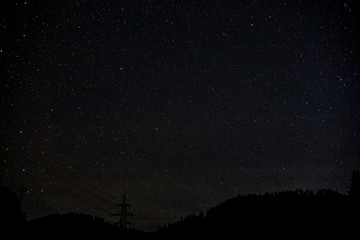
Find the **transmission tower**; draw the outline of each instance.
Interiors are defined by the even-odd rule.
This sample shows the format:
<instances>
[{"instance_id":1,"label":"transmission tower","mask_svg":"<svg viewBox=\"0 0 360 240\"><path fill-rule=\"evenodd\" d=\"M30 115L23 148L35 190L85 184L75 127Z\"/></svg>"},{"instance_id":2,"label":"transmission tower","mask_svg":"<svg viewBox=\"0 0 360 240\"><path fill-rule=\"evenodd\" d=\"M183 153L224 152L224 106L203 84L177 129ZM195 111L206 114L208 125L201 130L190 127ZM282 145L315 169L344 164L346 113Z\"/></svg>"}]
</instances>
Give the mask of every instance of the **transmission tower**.
<instances>
[{"instance_id":1,"label":"transmission tower","mask_svg":"<svg viewBox=\"0 0 360 240\"><path fill-rule=\"evenodd\" d=\"M128 221L128 217L133 216L133 214L129 212L128 211L128 207L129 209L131 205L127 203L126 202L126 197L124 194L123 199L121 204L115 204L116 207L120 207L120 212L111 215L115 216L119 216L119 227L121 228L128 229L128 226L131 225L131 222Z\"/></svg>"}]
</instances>

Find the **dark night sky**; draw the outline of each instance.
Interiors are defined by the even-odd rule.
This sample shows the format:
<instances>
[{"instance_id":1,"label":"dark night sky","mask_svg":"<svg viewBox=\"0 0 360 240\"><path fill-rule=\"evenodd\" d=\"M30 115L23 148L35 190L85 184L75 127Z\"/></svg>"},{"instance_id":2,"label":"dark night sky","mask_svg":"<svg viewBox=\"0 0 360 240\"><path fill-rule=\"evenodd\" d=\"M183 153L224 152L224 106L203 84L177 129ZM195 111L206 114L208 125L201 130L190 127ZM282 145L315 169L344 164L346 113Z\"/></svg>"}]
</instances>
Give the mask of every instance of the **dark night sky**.
<instances>
[{"instance_id":1,"label":"dark night sky","mask_svg":"<svg viewBox=\"0 0 360 240\"><path fill-rule=\"evenodd\" d=\"M101 216L114 221L109 215L125 193L132 206L134 228L151 230L193 212L197 213L238 194L259 193L300 188L320 189L327 188L346 193L351 171L359 166L360 53L359 4L354 1L285 1L174 1L110 1L7 1L1 1L0 33L1 37L0 55L1 67L1 176L3 184L18 192L22 181L27 190L24 196L23 208L29 220L55 212L77 211Z\"/></svg>"}]
</instances>

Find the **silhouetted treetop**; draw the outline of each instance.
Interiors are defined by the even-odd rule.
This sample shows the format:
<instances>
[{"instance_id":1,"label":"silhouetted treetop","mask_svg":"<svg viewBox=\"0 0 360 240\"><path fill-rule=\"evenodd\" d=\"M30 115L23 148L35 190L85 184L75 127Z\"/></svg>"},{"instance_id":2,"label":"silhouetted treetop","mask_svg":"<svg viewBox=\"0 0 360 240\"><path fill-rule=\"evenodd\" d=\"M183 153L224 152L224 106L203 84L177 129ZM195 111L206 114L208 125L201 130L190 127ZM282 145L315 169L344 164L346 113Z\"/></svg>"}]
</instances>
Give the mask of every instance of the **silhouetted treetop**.
<instances>
[{"instance_id":1,"label":"silhouetted treetop","mask_svg":"<svg viewBox=\"0 0 360 240\"><path fill-rule=\"evenodd\" d=\"M360 198L360 174L359 170L354 170L351 176L350 183L348 187L349 191L348 192L349 196L353 199L355 199L359 200Z\"/></svg>"},{"instance_id":2,"label":"silhouetted treetop","mask_svg":"<svg viewBox=\"0 0 360 240\"><path fill-rule=\"evenodd\" d=\"M280 238L291 237L284 234L286 232L295 232L301 234L327 234L331 232L335 232L342 233L345 229L355 226L357 218L353 218L359 213L358 208L354 207L354 202L349 201L351 197L329 189L321 189L315 193L310 190L297 189L293 191L283 191L261 194L238 195L238 196L221 203L207 211L206 216L192 214L178 222L170 224L158 230L159 233L167 233L186 234L190 232L197 235L226 233L237 234L242 236L250 234L253 237L275 236Z\"/></svg>"},{"instance_id":3,"label":"silhouetted treetop","mask_svg":"<svg viewBox=\"0 0 360 240\"><path fill-rule=\"evenodd\" d=\"M350 236L353 231L358 231L360 210L359 197L360 175L359 171L353 171L350 181L348 195L328 189L322 189L317 191L297 189L292 191L282 191L260 194L239 195L225 201L210 209L204 214L191 214L174 223L162 227L155 233L146 233L126 228L121 228L116 225L101 218L90 215L77 213L53 214L34 220L26 222L19 205L19 198L7 188L1 188L0 195L0 210L2 223L5 222L35 236L41 236L51 238L58 235L66 237L72 236L89 237L100 236L101 238L114 236L118 237L129 236L164 236L172 238L181 235L182 237L201 236L212 237L216 234L229 234L233 237L248 236L255 238L271 237L291 239L295 236L287 234L294 233L299 234L303 237L319 236L339 234L343 240L348 232ZM44 233L51 232L51 236ZM122 206L129 205L124 202Z\"/></svg>"},{"instance_id":4,"label":"silhouetted treetop","mask_svg":"<svg viewBox=\"0 0 360 240\"><path fill-rule=\"evenodd\" d=\"M2 187L0 190L0 220L2 225L8 227L20 225L25 223L25 216L23 212L21 211L20 207L19 200L16 194L6 187Z\"/></svg>"}]
</instances>

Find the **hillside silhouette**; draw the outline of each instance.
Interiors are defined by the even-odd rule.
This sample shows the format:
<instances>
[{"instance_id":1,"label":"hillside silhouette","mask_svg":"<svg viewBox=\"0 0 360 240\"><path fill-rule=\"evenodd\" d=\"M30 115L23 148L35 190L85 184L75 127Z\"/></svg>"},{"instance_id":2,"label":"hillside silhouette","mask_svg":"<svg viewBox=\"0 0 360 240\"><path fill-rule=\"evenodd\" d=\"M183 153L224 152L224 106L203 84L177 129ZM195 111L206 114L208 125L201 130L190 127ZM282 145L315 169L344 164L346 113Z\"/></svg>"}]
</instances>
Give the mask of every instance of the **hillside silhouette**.
<instances>
[{"instance_id":1,"label":"hillside silhouette","mask_svg":"<svg viewBox=\"0 0 360 240\"><path fill-rule=\"evenodd\" d=\"M244 196L239 195L209 209L206 213L192 214L176 222L160 227L155 233L148 233L132 229L124 229L99 217L78 213L54 214L30 221L26 221L23 213L20 208L17 196L4 186L0 191L1 227L1 236L6 234L33 236L48 238L63 236L91 237L132 236L148 238L152 236L161 237L183 237L200 236L204 237L229 235L234 236L271 237L284 238L337 236L339 237L358 236L360 209L360 175L359 171L354 171L351 177L348 194L344 194L328 189L323 189L316 192L300 189L261 194L251 194Z\"/></svg>"},{"instance_id":2,"label":"hillside silhouette","mask_svg":"<svg viewBox=\"0 0 360 240\"><path fill-rule=\"evenodd\" d=\"M26 226L26 230L36 236L36 235L40 234L45 237L48 235L42 235L43 230L45 229L50 232L56 236L66 236L89 237L100 237L125 236L141 236L145 234L144 232L136 230L131 229L127 229L121 228L115 224L107 221L102 218L86 214L77 213L73 213L59 214L58 213L50 215L37 219L28 222Z\"/></svg>"},{"instance_id":3,"label":"hillside silhouette","mask_svg":"<svg viewBox=\"0 0 360 240\"><path fill-rule=\"evenodd\" d=\"M301 236L305 237L314 236L324 237L325 236L339 236L341 237L359 235L360 218L360 176L359 171L354 171L351 177L348 194L341 194L335 191L328 189L324 189L320 190L315 193L311 190L306 190L298 189L291 191L283 191L271 193L259 194L252 194L244 196L239 195L222 203L210 209L204 214L192 214L182 219L178 222L167 225L159 228L158 234L178 236L183 235L191 236L192 235L207 235L211 236L228 234L240 236L263 237L291 238Z\"/></svg>"},{"instance_id":4,"label":"hillside silhouette","mask_svg":"<svg viewBox=\"0 0 360 240\"><path fill-rule=\"evenodd\" d=\"M226 201L208 210L205 214L201 213L197 215L193 214L186 217L180 221L163 227L158 230L159 234L183 235L203 234L203 233L211 235L215 234L228 233L239 235L250 235L253 237L262 237L271 236L285 238L289 231L299 234L310 235L316 234L321 235L332 233L336 234L345 233L359 228L359 202L356 202L347 196L331 190L325 189L319 191L315 193L309 190L303 190L299 189L294 191L284 191L272 193L261 194L253 194L245 196L238 196L232 199Z\"/></svg>"},{"instance_id":5,"label":"hillside silhouette","mask_svg":"<svg viewBox=\"0 0 360 240\"><path fill-rule=\"evenodd\" d=\"M4 229L14 226L20 226L20 227L24 226L25 222L25 214L21 211L20 206L19 200L16 194L6 187L1 187L0 192L0 220L1 228Z\"/></svg>"}]
</instances>

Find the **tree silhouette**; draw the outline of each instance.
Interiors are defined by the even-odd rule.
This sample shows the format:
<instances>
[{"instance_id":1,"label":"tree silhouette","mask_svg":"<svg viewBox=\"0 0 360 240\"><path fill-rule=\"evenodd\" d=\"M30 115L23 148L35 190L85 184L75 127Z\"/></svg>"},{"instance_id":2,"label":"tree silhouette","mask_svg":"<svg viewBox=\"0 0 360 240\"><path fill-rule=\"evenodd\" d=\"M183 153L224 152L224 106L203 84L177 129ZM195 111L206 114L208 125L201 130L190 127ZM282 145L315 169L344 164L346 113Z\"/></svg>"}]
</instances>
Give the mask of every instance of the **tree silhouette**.
<instances>
[{"instance_id":1,"label":"tree silhouette","mask_svg":"<svg viewBox=\"0 0 360 240\"><path fill-rule=\"evenodd\" d=\"M351 176L350 183L349 187L348 185L349 190L348 193L350 198L355 199L359 200L360 198L360 172L358 170L354 170Z\"/></svg>"},{"instance_id":2,"label":"tree silhouette","mask_svg":"<svg viewBox=\"0 0 360 240\"><path fill-rule=\"evenodd\" d=\"M113 215L120 216L120 224L115 224L98 217L79 213L53 214L37 219L26 221L21 210L18 197L7 188L1 188L0 195L0 235L6 235L10 228L17 228L11 233L24 233L36 236L45 236L49 232L57 236L80 236L84 238L98 236L102 238L122 236L154 236L181 237L198 236L202 238L217 236L226 234L230 236L250 236L254 238L275 238L288 239L292 237L289 232L301 237L318 236L322 238L336 234L342 238L358 233L360 210L359 200L360 196L360 170L354 170L351 176L348 194L343 194L330 189L321 189L317 191L297 189L259 194L239 195L207 210L205 214L191 214L177 222L168 224L154 233L143 232L127 228L128 222L127 217L131 215L128 211L129 206L124 195L122 203L115 206L121 207L120 213Z\"/></svg>"},{"instance_id":3,"label":"tree silhouette","mask_svg":"<svg viewBox=\"0 0 360 240\"><path fill-rule=\"evenodd\" d=\"M17 226L22 225L25 223L25 216L23 212L21 211L20 207L19 200L16 194L11 191L6 187L2 187L0 190L0 220L1 224L4 229Z\"/></svg>"}]
</instances>

